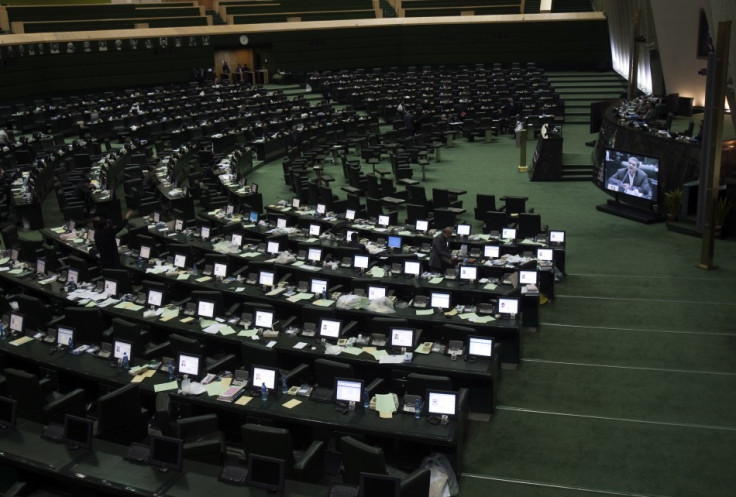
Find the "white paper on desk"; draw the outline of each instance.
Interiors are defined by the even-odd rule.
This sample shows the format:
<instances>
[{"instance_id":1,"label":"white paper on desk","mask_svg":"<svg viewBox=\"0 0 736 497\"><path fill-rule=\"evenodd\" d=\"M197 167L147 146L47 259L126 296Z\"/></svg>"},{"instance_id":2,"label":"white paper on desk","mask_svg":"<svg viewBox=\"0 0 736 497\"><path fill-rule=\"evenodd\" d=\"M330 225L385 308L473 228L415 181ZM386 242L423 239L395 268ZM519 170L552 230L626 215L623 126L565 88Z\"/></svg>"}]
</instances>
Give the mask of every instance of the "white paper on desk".
<instances>
[{"instance_id":1,"label":"white paper on desk","mask_svg":"<svg viewBox=\"0 0 736 497\"><path fill-rule=\"evenodd\" d=\"M98 303L97 305L102 308L115 304L119 302L119 299L112 298L108 298L103 301Z\"/></svg>"},{"instance_id":2,"label":"white paper on desk","mask_svg":"<svg viewBox=\"0 0 736 497\"><path fill-rule=\"evenodd\" d=\"M146 268L146 273L157 274L163 273L169 270L164 266L153 266L155 267L150 267Z\"/></svg>"},{"instance_id":3,"label":"white paper on desk","mask_svg":"<svg viewBox=\"0 0 736 497\"><path fill-rule=\"evenodd\" d=\"M497 287L497 285L493 283L488 283L482 288L485 290L495 290Z\"/></svg>"},{"instance_id":4,"label":"white paper on desk","mask_svg":"<svg viewBox=\"0 0 736 497\"><path fill-rule=\"evenodd\" d=\"M461 319L471 319L479 317L475 312L467 312L469 313L464 313L458 314L458 317Z\"/></svg>"},{"instance_id":5,"label":"white paper on desk","mask_svg":"<svg viewBox=\"0 0 736 497\"><path fill-rule=\"evenodd\" d=\"M292 347L295 349L304 349L307 345L307 343L305 342L299 342Z\"/></svg>"},{"instance_id":6,"label":"white paper on desk","mask_svg":"<svg viewBox=\"0 0 736 497\"><path fill-rule=\"evenodd\" d=\"M376 411L381 412L391 412L391 413L396 411L396 406L394 401L393 394L376 394L375 397L376 401L375 406Z\"/></svg>"},{"instance_id":7,"label":"white paper on desk","mask_svg":"<svg viewBox=\"0 0 736 497\"><path fill-rule=\"evenodd\" d=\"M285 287L277 287L266 293L266 296L275 296L285 291Z\"/></svg>"},{"instance_id":8,"label":"white paper on desk","mask_svg":"<svg viewBox=\"0 0 736 497\"><path fill-rule=\"evenodd\" d=\"M270 340L266 345L267 348L273 348L276 344L277 342L274 340Z\"/></svg>"},{"instance_id":9,"label":"white paper on desk","mask_svg":"<svg viewBox=\"0 0 736 497\"><path fill-rule=\"evenodd\" d=\"M235 290L235 292L243 292L245 289L245 287L237 287Z\"/></svg>"},{"instance_id":10,"label":"white paper on desk","mask_svg":"<svg viewBox=\"0 0 736 497\"><path fill-rule=\"evenodd\" d=\"M338 355L342 352L343 348L343 347L336 345L332 344L328 344L326 345L325 346L325 355Z\"/></svg>"},{"instance_id":11,"label":"white paper on desk","mask_svg":"<svg viewBox=\"0 0 736 497\"><path fill-rule=\"evenodd\" d=\"M179 273L177 277L177 280L186 280L189 278L190 274L188 273Z\"/></svg>"},{"instance_id":12,"label":"white paper on desk","mask_svg":"<svg viewBox=\"0 0 736 497\"><path fill-rule=\"evenodd\" d=\"M287 298L288 301L293 302L297 302L301 300L305 300L310 299L314 296L314 294L305 292L301 292Z\"/></svg>"},{"instance_id":13,"label":"white paper on desk","mask_svg":"<svg viewBox=\"0 0 736 497\"><path fill-rule=\"evenodd\" d=\"M318 241L319 241L319 239L314 237L311 237L306 240L307 243L314 243Z\"/></svg>"},{"instance_id":14,"label":"white paper on desk","mask_svg":"<svg viewBox=\"0 0 736 497\"><path fill-rule=\"evenodd\" d=\"M247 337L256 337L257 339L257 330L253 329L245 329L238 332L238 336Z\"/></svg>"},{"instance_id":15,"label":"white paper on desk","mask_svg":"<svg viewBox=\"0 0 736 497\"><path fill-rule=\"evenodd\" d=\"M412 234L412 232L407 230L403 230L398 232L398 235L405 236L411 236Z\"/></svg>"},{"instance_id":16,"label":"white paper on desk","mask_svg":"<svg viewBox=\"0 0 736 497\"><path fill-rule=\"evenodd\" d=\"M363 353L363 349L357 347L351 346L349 346L344 348L342 352L348 354L357 356Z\"/></svg>"},{"instance_id":17,"label":"white paper on desk","mask_svg":"<svg viewBox=\"0 0 736 497\"><path fill-rule=\"evenodd\" d=\"M304 265L304 261L296 261L291 265L297 267Z\"/></svg>"},{"instance_id":18,"label":"white paper on desk","mask_svg":"<svg viewBox=\"0 0 736 497\"><path fill-rule=\"evenodd\" d=\"M220 329L219 330L220 334L225 336L235 334L235 331L231 326L227 325L221 325Z\"/></svg>"},{"instance_id":19,"label":"white paper on desk","mask_svg":"<svg viewBox=\"0 0 736 497\"><path fill-rule=\"evenodd\" d=\"M481 234L483 233L475 235L478 239L487 241L488 240L490 239L490 235L488 234Z\"/></svg>"},{"instance_id":20,"label":"white paper on desk","mask_svg":"<svg viewBox=\"0 0 736 497\"><path fill-rule=\"evenodd\" d=\"M171 380L173 381L158 384L154 385L154 390L156 393L166 391L173 390L177 390L178 388L178 382L175 380Z\"/></svg>"},{"instance_id":21,"label":"white paper on desk","mask_svg":"<svg viewBox=\"0 0 736 497\"><path fill-rule=\"evenodd\" d=\"M2 267L0 267L0 272L5 272L10 270L10 267L6 266Z\"/></svg>"},{"instance_id":22,"label":"white paper on desk","mask_svg":"<svg viewBox=\"0 0 736 497\"><path fill-rule=\"evenodd\" d=\"M315 300L312 304L317 306L324 307L328 307L334 303L334 301L333 300L325 299L317 299L319 300Z\"/></svg>"},{"instance_id":23,"label":"white paper on desk","mask_svg":"<svg viewBox=\"0 0 736 497\"><path fill-rule=\"evenodd\" d=\"M372 267L374 268L371 268L370 274L372 277L381 278L385 276L385 272L384 269L376 266Z\"/></svg>"},{"instance_id":24,"label":"white paper on desk","mask_svg":"<svg viewBox=\"0 0 736 497\"><path fill-rule=\"evenodd\" d=\"M164 319L169 320L178 317L179 313L179 309L177 308L162 308L161 307L162 311L160 314L161 318Z\"/></svg>"},{"instance_id":25,"label":"white paper on desk","mask_svg":"<svg viewBox=\"0 0 736 497\"><path fill-rule=\"evenodd\" d=\"M442 282L444 278L442 277L434 277L427 281L431 284L438 284Z\"/></svg>"},{"instance_id":26,"label":"white paper on desk","mask_svg":"<svg viewBox=\"0 0 736 497\"><path fill-rule=\"evenodd\" d=\"M492 316L487 315L485 316L477 316L473 318L470 319L470 322L482 324L497 320Z\"/></svg>"},{"instance_id":27,"label":"white paper on desk","mask_svg":"<svg viewBox=\"0 0 736 497\"><path fill-rule=\"evenodd\" d=\"M386 350L382 349L378 349L372 348L375 350L366 350L366 352L370 353L376 360L380 360L382 356L387 356L388 352Z\"/></svg>"},{"instance_id":28,"label":"white paper on desk","mask_svg":"<svg viewBox=\"0 0 736 497\"><path fill-rule=\"evenodd\" d=\"M258 252L243 252L241 255L241 257L251 258L260 256L261 254Z\"/></svg>"},{"instance_id":29,"label":"white paper on desk","mask_svg":"<svg viewBox=\"0 0 736 497\"><path fill-rule=\"evenodd\" d=\"M202 330L203 332L211 334L215 334L220 330L223 325L219 323L215 323L209 326L208 326Z\"/></svg>"},{"instance_id":30,"label":"white paper on desk","mask_svg":"<svg viewBox=\"0 0 736 497\"><path fill-rule=\"evenodd\" d=\"M435 312L434 311L433 309L417 309L416 311L416 315L419 316L424 316L431 315Z\"/></svg>"},{"instance_id":31,"label":"white paper on desk","mask_svg":"<svg viewBox=\"0 0 736 497\"><path fill-rule=\"evenodd\" d=\"M379 357L379 364L402 364L404 361L404 354L398 355L391 355L387 354Z\"/></svg>"},{"instance_id":32,"label":"white paper on desk","mask_svg":"<svg viewBox=\"0 0 736 497\"><path fill-rule=\"evenodd\" d=\"M56 280L57 278L56 276L52 276L52 277L47 278L39 281L39 284L44 285L46 285ZM0 271L4 270L2 269L4 268L0 268Z\"/></svg>"},{"instance_id":33,"label":"white paper on desk","mask_svg":"<svg viewBox=\"0 0 736 497\"><path fill-rule=\"evenodd\" d=\"M14 275L22 273L24 271L23 268L17 268L9 271L9 274L14 274Z\"/></svg>"}]
</instances>

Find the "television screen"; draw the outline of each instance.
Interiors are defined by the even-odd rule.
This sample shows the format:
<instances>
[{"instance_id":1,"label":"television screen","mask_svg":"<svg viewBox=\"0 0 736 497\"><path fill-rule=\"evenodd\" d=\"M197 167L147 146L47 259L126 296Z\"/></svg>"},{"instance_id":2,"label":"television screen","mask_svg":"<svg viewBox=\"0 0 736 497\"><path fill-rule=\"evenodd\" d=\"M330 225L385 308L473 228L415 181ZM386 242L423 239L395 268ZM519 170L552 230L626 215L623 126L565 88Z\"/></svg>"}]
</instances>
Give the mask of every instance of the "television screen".
<instances>
[{"instance_id":1,"label":"television screen","mask_svg":"<svg viewBox=\"0 0 736 497\"><path fill-rule=\"evenodd\" d=\"M357 234L358 232L354 230L346 230L346 235L345 240L349 243L352 239L353 232Z\"/></svg>"},{"instance_id":2,"label":"television screen","mask_svg":"<svg viewBox=\"0 0 736 497\"><path fill-rule=\"evenodd\" d=\"M399 347L397 348L405 347L411 349L414 345L414 330L409 328L406 329L402 328L391 328L390 342L392 347Z\"/></svg>"},{"instance_id":3,"label":"television screen","mask_svg":"<svg viewBox=\"0 0 736 497\"><path fill-rule=\"evenodd\" d=\"M350 220L354 220L355 218L356 213L355 210L349 209L347 209L345 213L345 219Z\"/></svg>"},{"instance_id":4,"label":"television screen","mask_svg":"<svg viewBox=\"0 0 736 497\"><path fill-rule=\"evenodd\" d=\"M494 258L494 259L499 257L500 251L499 246L495 245L485 245L484 248L484 257L490 259L490 258Z\"/></svg>"},{"instance_id":5,"label":"television screen","mask_svg":"<svg viewBox=\"0 0 736 497\"><path fill-rule=\"evenodd\" d=\"M20 314L15 313L11 313L10 318L9 328L11 332L22 333L24 328L24 316Z\"/></svg>"},{"instance_id":6,"label":"television screen","mask_svg":"<svg viewBox=\"0 0 736 497\"><path fill-rule=\"evenodd\" d=\"M389 226L390 222L390 217L387 215L379 215L378 218L378 225L386 227Z\"/></svg>"},{"instance_id":7,"label":"television screen","mask_svg":"<svg viewBox=\"0 0 736 497\"><path fill-rule=\"evenodd\" d=\"M512 298L499 298L498 303L498 313L505 314L514 315L518 314L518 299Z\"/></svg>"},{"instance_id":8,"label":"television screen","mask_svg":"<svg viewBox=\"0 0 736 497\"><path fill-rule=\"evenodd\" d=\"M330 319L326 318L322 318L320 321L319 336L325 338L329 338L336 339L340 337L341 325L342 324L340 320Z\"/></svg>"},{"instance_id":9,"label":"television screen","mask_svg":"<svg viewBox=\"0 0 736 497\"><path fill-rule=\"evenodd\" d=\"M316 262L320 262L322 257L322 249L320 248L309 248L307 254L307 260L313 261Z\"/></svg>"},{"instance_id":10,"label":"television screen","mask_svg":"<svg viewBox=\"0 0 736 497\"><path fill-rule=\"evenodd\" d=\"M242 234L233 234L231 238L231 244L240 247L242 244Z\"/></svg>"},{"instance_id":11,"label":"television screen","mask_svg":"<svg viewBox=\"0 0 736 497\"><path fill-rule=\"evenodd\" d=\"M267 252L271 254L278 254L279 252L279 242L277 241L269 241L267 244Z\"/></svg>"},{"instance_id":12,"label":"television screen","mask_svg":"<svg viewBox=\"0 0 736 497\"><path fill-rule=\"evenodd\" d=\"M284 476L285 460L274 458L251 453L248 457L248 467L247 482L248 486L262 488L273 493L282 494L284 487Z\"/></svg>"},{"instance_id":13,"label":"television screen","mask_svg":"<svg viewBox=\"0 0 736 497\"><path fill-rule=\"evenodd\" d=\"M359 380L340 378L335 378L335 399L339 402L355 402L357 403L362 401L363 382Z\"/></svg>"},{"instance_id":14,"label":"television screen","mask_svg":"<svg viewBox=\"0 0 736 497\"><path fill-rule=\"evenodd\" d=\"M298 197L294 197L293 199L292 197L292 208L297 209L300 207L300 200Z\"/></svg>"},{"instance_id":15,"label":"television screen","mask_svg":"<svg viewBox=\"0 0 736 497\"><path fill-rule=\"evenodd\" d=\"M314 237L318 237L320 235L321 229L320 225L316 224L311 224L309 227L309 235Z\"/></svg>"},{"instance_id":16,"label":"television screen","mask_svg":"<svg viewBox=\"0 0 736 497\"><path fill-rule=\"evenodd\" d=\"M255 310L254 327L258 328L271 329L273 325L274 315L273 311Z\"/></svg>"},{"instance_id":17,"label":"television screen","mask_svg":"<svg viewBox=\"0 0 736 497\"><path fill-rule=\"evenodd\" d=\"M565 242L565 231L551 230L549 232L549 243L564 244Z\"/></svg>"},{"instance_id":18,"label":"television screen","mask_svg":"<svg viewBox=\"0 0 736 497\"><path fill-rule=\"evenodd\" d=\"M252 211L251 210L249 217L249 221L252 223L257 223L258 221L258 212Z\"/></svg>"},{"instance_id":19,"label":"television screen","mask_svg":"<svg viewBox=\"0 0 736 497\"><path fill-rule=\"evenodd\" d=\"M113 350L113 357L117 359L123 359L123 355L127 355L128 359L132 361L132 344L129 342L121 340L115 340Z\"/></svg>"},{"instance_id":20,"label":"television screen","mask_svg":"<svg viewBox=\"0 0 736 497\"><path fill-rule=\"evenodd\" d=\"M427 407L428 415L433 416L439 416L444 415L451 416L455 416L457 411L457 394L454 392L430 391L427 392Z\"/></svg>"},{"instance_id":21,"label":"television screen","mask_svg":"<svg viewBox=\"0 0 736 497\"><path fill-rule=\"evenodd\" d=\"M471 225L467 224L458 224L457 227L456 233L460 236L469 236L471 232Z\"/></svg>"},{"instance_id":22,"label":"television screen","mask_svg":"<svg viewBox=\"0 0 736 497\"><path fill-rule=\"evenodd\" d=\"M214 318L215 310L215 302L211 301L203 300L199 300L197 308L197 316L212 319Z\"/></svg>"},{"instance_id":23,"label":"television screen","mask_svg":"<svg viewBox=\"0 0 736 497\"><path fill-rule=\"evenodd\" d=\"M659 159L639 154L635 154L620 150L606 149L604 153L602 171L604 175L603 186L607 191L624 195L652 200L657 200L658 191Z\"/></svg>"},{"instance_id":24,"label":"television screen","mask_svg":"<svg viewBox=\"0 0 736 497\"><path fill-rule=\"evenodd\" d=\"M148 293L147 304L152 306L159 307L162 305L163 297L163 292L153 289L149 289Z\"/></svg>"},{"instance_id":25,"label":"television screen","mask_svg":"<svg viewBox=\"0 0 736 497\"><path fill-rule=\"evenodd\" d=\"M175 231L182 231L184 227L184 222L182 219L178 219L176 220L175 221Z\"/></svg>"},{"instance_id":26,"label":"television screen","mask_svg":"<svg viewBox=\"0 0 736 497\"><path fill-rule=\"evenodd\" d=\"M475 281L477 278L477 266L460 266L459 277L462 280Z\"/></svg>"},{"instance_id":27,"label":"television screen","mask_svg":"<svg viewBox=\"0 0 736 497\"><path fill-rule=\"evenodd\" d=\"M523 285L527 285L531 284L536 285L537 283L537 271L529 270L519 270L519 283Z\"/></svg>"},{"instance_id":28,"label":"television screen","mask_svg":"<svg viewBox=\"0 0 736 497\"><path fill-rule=\"evenodd\" d=\"M369 256L363 255L354 255L353 267L359 269L368 269L369 265Z\"/></svg>"},{"instance_id":29,"label":"television screen","mask_svg":"<svg viewBox=\"0 0 736 497\"><path fill-rule=\"evenodd\" d=\"M537 251L537 259L541 261L553 261L553 253L554 253L553 249L542 248L538 248Z\"/></svg>"},{"instance_id":30,"label":"television screen","mask_svg":"<svg viewBox=\"0 0 736 497\"><path fill-rule=\"evenodd\" d=\"M105 279L104 282L104 292L108 294L109 296L113 296L117 295L117 281L113 280Z\"/></svg>"},{"instance_id":31,"label":"television screen","mask_svg":"<svg viewBox=\"0 0 736 497\"><path fill-rule=\"evenodd\" d=\"M45 272L45 259L41 258L38 258L36 264L36 272L40 274L44 274Z\"/></svg>"},{"instance_id":32,"label":"television screen","mask_svg":"<svg viewBox=\"0 0 736 497\"><path fill-rule=\"evenodd\" d=\"M408 275L419 276L421 273L421 263L418 261L404 261L404 273Z\"/></svg>"},{"instance_id":33,"label":"television screen","mask_svg":"<svg viewBox=\"0 0 736 497\"><path fill-rule=\"evenodd\" d=\"M512 240L516 239L516 229L514 228L503 228L501 238L507 240Z\"/></svg>"},{"instance_id":34,"label":"television screen","mask_svg":"<svg viewBox=\"0 0 736 497\"><path fill-rule=\"evenodd\" d=\"M146 259L146 260L150 258L151 250L151 246L141 245L140 248L139 254L142 259Z\"/></svg>"},{"instance_id":35,"label":"television screen","mask_svg":"<svg viewBox=\"0 0 736 497\"><path fill-rule=\"evenodd\" d=\"M150 435L150 455L149 464L154 467L158 468L162 471L166 471L170 469L176 471L181 471L182 467L183 440L170 437L155 435Z\"/></svg>"},{"instance_id":36,"label":"television screen","mask_svg":"<svg viewBox=\"0 0 736 497\"><path fill-rule=\"evenodd\" d=\"M468 339L468 355L478 357L491 357L493 352L493 339L484 337L474 336L470 336Z\"/></svg>"},{"instance_id":37,"label":"television screen","mask_svg":"<svg viewBox=\"0 0 736 497\"><path fill-rule=\"evenodd\" d=\"M278 217L276 224L277 228L278 228L282 229L287 227L287 219L282 217L281 217L279 219Z\"/></svg>"},{"instance_id":38,"label":"television screen","mask_svg":"<svg viewBox=\"0 0 736 497\"><path fill-rule=\"evenodd\" d=\"M274 283L274 273L271 271L260 271L259 276L259 284L265 286L272 287Z\"/></svg>"},{"instance_id":39,"label":"television screen","mask_svg":"<svg viewBox=\"0 0 736 497\"><path fill-rule=\"evenodd\" d=\"M315 294L320 295L324 292L326 292L328 287L328 281L324 279L316 278L312 278L310 286L310 292Z\"/></svg>"},{"instance_id":40,"label":"television screen","mask_svg":"<svg viewBox=\"0 0 736 497\"><path fill-rule=\"evenodd\" d=\"M226 207L226 214L228 215L232 215L234 212L234 205L230 204L229 203Z\"/></svg>"},{"instance_id":41,"label":"television screen","mask_svg":"<svg viewBox=\"0 0 736 497\"><path fill-rule=\"evenodd\" d=\"M183 354L179 354L178 361L178 367L177 371L181 374L192 375L190 376L198 377L202 369L200 368L201 364L200 357L198 356Z\"/></svg>"},{"instance_id":42,"label":"television screen","mask_svg":"<svg viewBox=\"0 0 736 497\"><path fill-rule=\"evenodd\" d=\"M421 232L425 232L428 230L429 226L429 222L426 220L416 220L416 224L415 227L416 231Z\"/></svg>"},{"instance_id":43,"label":"television screen","mask_svg":"<svg viewBox=\"0 0 736 497\"><path fill-rule=\"evenodd\" d=\"M202 240L208 240L210 237L210 231L211 231L209 226L202 226L200 231L200 235Z\"/></svg>"},{"instance_id":44,"label":"television screen","mask_svg":"<svg viewBox=\"0 0 736 497\"><path fill-rule=\"evenodd\" d=\"M175 254L174 262L174 266L180 268L186 268L186 255L182 254Z\"/></svg>"},{"instance_id":45,"label":"television screen","mask_svg":"<svg viewBox=\"0 0 736 497\"><path fill-rule=\"evenodd\" d=\"M67 278L67 282L77 284L79 281L79 272L77 269L71 268L68 271Z\"/></svg>"},{"instance_id":46,"label":"television screen","mask_svg":"<svg viewBox=\"0 0 736 497\"><path fill-rule=\"evenodd\" d=\"M73 342L74 329L67 327L59 326L57 329L57 345L69 346L69 344Z\"/></svg>"},{"instance_id":47,"label":"television screen","mask_svg":"<svg viewBox=\"0 0 736 497\"><path fill-rule=\"evenodd\" d=\"M387 287L370 285L367 287L369 300L386 297L387 291Z\"/></svg>"},{"instance_id":48,"label":"television screen","mask_svg":"<svg viewBox=\"0 0 736 497\"><path fill-rule=\"evenodd\" d=\"M220 277L224 278L227 277L227 264L216 262L215 261L214 266L213 273L215 277Z\"/></svg>"},{"instance_id":49,"label":"television screen","mask_svg":"<svg viewBox=\"0 0 736 497\"><path fill-rule=\"evenodd\" d=\"M430 304L432 308L450 309L450 293L440 292L431 292Z\"/></svg>"},{"instance_id":50,"label":"television screen","mask_svg":"<svg viewBox=\"0 0 736 497\"><path fill-rule=\"evenodd\" d=\"M326 205L324 204L317 204L316 210L317 214L324 215L326 214Z\"/></svg>"},{"instance_id":51,"label":"television screen","mask_svg":"<svg viewBox=\"0 0 736 497\"><path fill-rule=\"evenodd\" d=\"M401 249L402 245L402 240L400 236L389 235L388 240L388 247L390 248Z\"/></svg>"},{"instance_id":52,"label":"television screen","mask_svg":"<svg viewBox=\"0 0 736 497\"><path fill-rule=\"evenodd\" d=\"M276 387L277 369L255 365L253 365L251 377L253 378L252 385L257 388L258 388L264 384L269 391L273 391Z\"/></svg>"}]
</instances>

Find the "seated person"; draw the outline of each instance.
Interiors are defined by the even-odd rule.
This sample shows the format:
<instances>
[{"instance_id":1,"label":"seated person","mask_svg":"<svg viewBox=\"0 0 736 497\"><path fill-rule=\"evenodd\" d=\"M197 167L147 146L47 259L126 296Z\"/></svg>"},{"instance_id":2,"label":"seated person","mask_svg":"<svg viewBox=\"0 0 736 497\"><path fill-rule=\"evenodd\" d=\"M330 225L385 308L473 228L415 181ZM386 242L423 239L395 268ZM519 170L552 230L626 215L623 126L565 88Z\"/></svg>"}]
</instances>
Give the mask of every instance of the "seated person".
<instances>
[{"instance_id":1,"label":"seated person","mask_svg":"<svg viewBox=\"0 0 736 497\"><path fill-rule=\"evenodd\" d=\"M359 238L358 233L352 232L350 241L347 244L347 246L356 248L360 249L360 254L370 254L367 248L364 244L360 242Z\"/></svg>"},{"instance_id":2,"label":"seated person","mask_svg":"<svg viewBox=\"0 0 736 497\"><path fill-rule=\"evenodd\" d=\"M651 198L652 193L648 175L644 172L639 170L640 161L636 156L630 156L628 161L623 163L627 166L620 169L613 175L609 179L609 184L613 184L621 187L626 193L638 195L647 198Z\"/></svg>"}]
</instances>

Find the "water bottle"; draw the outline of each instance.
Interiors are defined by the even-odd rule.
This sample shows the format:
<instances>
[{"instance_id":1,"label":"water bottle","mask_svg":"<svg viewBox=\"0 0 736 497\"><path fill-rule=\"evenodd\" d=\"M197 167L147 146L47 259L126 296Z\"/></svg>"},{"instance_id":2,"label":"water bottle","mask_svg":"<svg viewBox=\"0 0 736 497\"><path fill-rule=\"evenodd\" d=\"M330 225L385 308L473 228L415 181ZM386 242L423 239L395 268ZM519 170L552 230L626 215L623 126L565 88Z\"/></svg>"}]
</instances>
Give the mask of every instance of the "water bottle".
<instances>
[{"instance_id":1,"label":"water bottle","mask_svg":"<svg viewBox=\"0 0 736 497\"><path fill-rule=\"evenodd\" d=\"M281 375L282 393L283 395L287 394L288 389L286 376L283 372Z\"/></svg>"},{"instance_id":2,"label":"water bottle","mask_svg":"<svg viewBox=\"0 0 736 497\"><path fill-rule=\"evenodd\" d=\"M122 362L122 366L123 370L128 371L130 368L130 364L129 359L126 352L123 355Z\"/></svg>"},{"instance_id":3,"label":"water bottle","mask_svg":"<svg viewBox=\"0 0 736 497\"><path fill-rule=\"evenodd\" d=\"M193 265L192 274L195 276L199 275L198 274L196 262L194 262Z\"/></svg>"},{"instance_id":4,"label":"water bottle","mask_svg":"<svg viewBox=\"0 0 736 497\"><path fill-rule=\"evenodd\" d=\"M415 419L420 419L421 415L421 401L419 397L418 396L415 400L414 407L414 415Z\"/></svg>"},{"instance_id":5,"label":"water bottle","mask_svg":"<svg viewBox=\"0 0 736 497\"><path fill-rule=\"evenodd\" d=\"M265 384L265 382L263 382L261 388L261 397L264 402L267 400L268 396L268 390Z\"/></svg>"},{"instance_id":6,"label":"water bottle","mask_svg":"<svg viewBox=\"0 0 736 497\"><path fill-rule=\"evenodd\" d=\"M363 392L363 405L364 409L368 410L370 407L370 402L369 395L366 389Z\"/></svg>"},{"instance_id":7,"label":"water bottle","mask_svg":"<svg viewBox=\"0 0 736 497\"><path fill-rule=\"evenodd\" d=\"M4 324L0 323L0 339L5 340L7 339L6 330Z\"/></svg>"},{"instance_id":8,"label":"water bottle","mask_svg":"<svg viewBox=\"0 0 736 497\"><path fill-rule=\"evenodd\" d=\"M171 381L175 379L175 376L173 362L171 361L169 361L168 368L168 377L169 381Z\"/></svg>"},{"instance_id":9,"label":"water bottle","mask_svg":"<svg viewBox=\"0 0 736 497\"><path fill-rule=\"evenodd\" d=\"M137 264L138 268L142 268L143 262L142 263L142 258L139 253L137 260Z\"/></svg>"},{"instance_id":10,"label":"water bottle","mask_svg":"<svg viewBox=\"0 0 736 497\"><path fill-rule=\"evenodd\" d=\"M74 349L74 343L73 338L69 338L67 348L68 346L68 352L71 353Z\"/></svg>"}]
</instances>

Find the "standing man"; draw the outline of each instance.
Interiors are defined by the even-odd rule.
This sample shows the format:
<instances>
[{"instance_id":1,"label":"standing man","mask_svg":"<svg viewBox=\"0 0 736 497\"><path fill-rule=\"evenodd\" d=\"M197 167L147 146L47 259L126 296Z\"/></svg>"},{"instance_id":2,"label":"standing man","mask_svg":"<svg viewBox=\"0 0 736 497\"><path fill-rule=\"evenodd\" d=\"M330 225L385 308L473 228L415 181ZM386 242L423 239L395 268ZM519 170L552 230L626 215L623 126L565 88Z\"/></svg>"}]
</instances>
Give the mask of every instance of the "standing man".
<instances>
[{"instance_id":1,"label":"standing man","mask_svg":"<svg viewBox=\"0 0 736 497\"><path fill-rule=\"evenodd\" d=\"M430 268L433 272L444 272L445 269L453 264L454 258L449 247L449 240L452 236L454 229L451 225L443 229L440 234L436 235L433 240L430 251L430 260L429 264Z\"/></svg>"}]
</instances>

